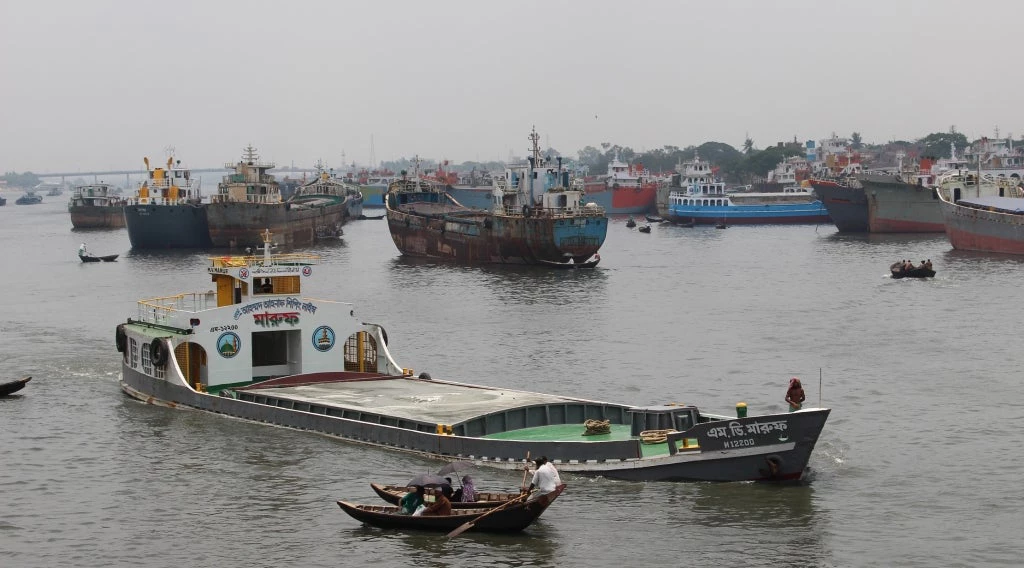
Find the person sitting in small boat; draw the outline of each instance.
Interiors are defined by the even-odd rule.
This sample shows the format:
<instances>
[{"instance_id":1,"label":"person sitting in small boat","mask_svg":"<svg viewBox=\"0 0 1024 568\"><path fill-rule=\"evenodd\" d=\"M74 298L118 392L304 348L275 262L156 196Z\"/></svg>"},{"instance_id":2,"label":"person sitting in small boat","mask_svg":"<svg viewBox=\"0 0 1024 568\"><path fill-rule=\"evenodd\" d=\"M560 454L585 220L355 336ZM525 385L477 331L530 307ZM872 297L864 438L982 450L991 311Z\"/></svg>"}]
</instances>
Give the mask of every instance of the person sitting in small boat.
<instances>
[{"instance_id":1,"label":"person sitting in small boat","mask_svg":"<svg viewBox=\"0 0 1024 568\"><path fill-rule=\"evenodd\" d=\"M930 260L931 259L928 259L923 263L925 268L928 270L932 270L932 264Z\"/></svg>"},{"instance_id":2,"label":"person sitting in small boat","mask_svg":"<svg viewBox=\"0 0 1024 568\"><path fill-rule=\"evenodd\" d=\"M454 492L452 500L456 502L476 502L476 497L474 483L468 474L461 479L462 483L462 486Z\"/></svg>"},{"instance_id":3,"label":"person sitting in small boat","mask_svg":"<svg viewBox=\"0 0 1024 568\"><path fill-rule=\"evenodd\" d=\"M805 395L800 380L796 377L792 377L786 395L785 400L789 405L789 411L792 412L800 410L805 399Z\"/></svg>"},{"instance_id":4,"label":"person sitting in small boat","mask_svg":"<svg viewBox=\"0 0 1024 568\"><path fill-rule=\"evenodd\" d=\"M88 251L87 250L86 245L83 241L80 246L78 250L78 254L80 257L84 257L89 255Z\"/></svg>"},{"instance_id":5,"label":"person sitting in small boat","mask_svg":"<svg viewBox=\"0 0 1024 568\"><path fill-rule=\"evenodd\" d=\"M424 504L425 488L419 485L414 487L414 490L408 493L401 498L399 502L402 514L410 515L414 514L417 508Z\"/></svg>"},{"instance_id":6,"label":"person sitting in small boat","mask_svg":"<svg viewBox=\"0 0 1024 568\"><path fill-rule=\"evenodd\" d=\"M435 502L429 506L422 512L422 516L441 516L450 515L452 511L452 507L450 499L453 494L451 486L442 486L442 492L436 496Z\"/></svg>"}]
</instances>

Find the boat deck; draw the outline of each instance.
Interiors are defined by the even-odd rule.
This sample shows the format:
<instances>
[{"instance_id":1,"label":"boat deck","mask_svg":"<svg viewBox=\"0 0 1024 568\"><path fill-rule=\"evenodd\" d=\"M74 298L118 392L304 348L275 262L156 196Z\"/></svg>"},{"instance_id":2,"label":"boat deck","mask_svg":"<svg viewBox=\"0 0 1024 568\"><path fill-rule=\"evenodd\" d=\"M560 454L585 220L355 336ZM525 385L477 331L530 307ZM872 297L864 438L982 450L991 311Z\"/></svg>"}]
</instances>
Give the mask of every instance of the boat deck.
<instances>
[{"instance_id":1,"label":"boat deck","mask_svg":"<svg viewBox=\"0 0 1024 568\"><path fill-rule=\"evenodd\" d=\"M584 441L595 442L637 439L631 435L631 427L627 424L612 424L610 433L583 436L584 426L580 424L564 424L543 426L519 429L482 436L488 439L517 440L528 441ZM667 442L652 444L641 444L642 457L665 455L669 454ZM695 447L697 442L693 439L690 443Z\"/></svg>"},{"instance_id":2,"label":"boat deck","mask_svg":"<svg viewBox=\"0 0 1024 568\"><path fill-rule=\"evenodd\" d=\"M526 406L580 402L576 400L561 396L493 388L484 388L453 383L409 378L389 378L368 380L335 381L293 386L275 386L267 392L278 398L380 415L439 424L454 424L486 414L510 410Z\"/></svg>"}]
</instances>

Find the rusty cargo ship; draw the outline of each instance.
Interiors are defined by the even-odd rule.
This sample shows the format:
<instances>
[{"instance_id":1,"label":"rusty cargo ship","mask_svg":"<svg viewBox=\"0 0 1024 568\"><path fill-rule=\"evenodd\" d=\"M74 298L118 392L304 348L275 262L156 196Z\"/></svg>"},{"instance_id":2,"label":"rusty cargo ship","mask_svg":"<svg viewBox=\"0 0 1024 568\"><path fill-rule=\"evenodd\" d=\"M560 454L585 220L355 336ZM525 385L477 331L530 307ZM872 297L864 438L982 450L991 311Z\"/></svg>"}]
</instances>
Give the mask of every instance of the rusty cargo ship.
<instances>
[{"instance_id":1,"label":"rusty cargo ship","mask_svg":"<svg viewBox=\"0 0 1024 568\"><path fill-rule=\"evenodd\" d=\"M305 246L322 239L340 236L344 225L353 213L357 216L361 213L362 198L358 190L350 191L343 184L323 182L320 173L313 182L302 187L288 200L283 200L279 183L268 171L276 166L272 163L260 161L256 149L250 146L243 151L243 160L224 165L234 172L226 175L218 186L218 193L212 196L207 211L210 239L214 247L257 247L261 241L260 235L267 229L279 237L279 243L288 246Z\"/></svg>"},{"instance_id":2,"label":"rusty cargo ship","mask_svg":"<svg viewBox=\"0 0 1024 568\"><path fill-rule=\"evenodd\" d=\"M109 228L125 228L125 219L123 209L124 201L112 191L111 184L101 183L96 184L76 186L69 202L68 208L73 228L78 229Z\"/></svg>"},{"instance_id":3,"label":"rusty cargo ship","mask_svg":"<svg viewBox=\"0 0 1024 568\"><path fill-rule=\"evenodd\" d=\"M529 138L533 144L531 154L526 163L506 168L504 175L495 179L491 195L491 207L485 210L466 207L451 196L443 185L420 177L418 170L413 177L404 176L391 184L385 197L386 214L393 241L401 253L409 256L434 258L468 264L496 263L546 265L559 267L594 266L607 233L608 218L603 207L584 203L584 188L562 165L560 157L556 165L541 157L538 143L539 137L534 129Z\"/></svg>"}]
</instances>

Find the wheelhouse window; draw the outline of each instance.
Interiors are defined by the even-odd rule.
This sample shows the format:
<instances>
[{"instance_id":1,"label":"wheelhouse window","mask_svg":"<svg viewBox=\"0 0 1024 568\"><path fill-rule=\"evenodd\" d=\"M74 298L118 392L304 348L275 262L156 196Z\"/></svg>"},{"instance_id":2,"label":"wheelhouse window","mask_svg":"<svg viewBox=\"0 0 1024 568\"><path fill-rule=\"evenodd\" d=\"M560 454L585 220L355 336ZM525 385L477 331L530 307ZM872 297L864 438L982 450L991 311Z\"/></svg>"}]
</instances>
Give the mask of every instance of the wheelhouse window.
<instances>
[{"instance_id":1,"label":"wheelhouse window","mask_svg":"<svg viewBox=\"0 0 1024 568\"><path fill-rule=\"evenodd\" d=\"M129 346L130 354L130 365L133 369L138 367L138 347L137 340L131 337Z\"/></svg>"}]
</instances>

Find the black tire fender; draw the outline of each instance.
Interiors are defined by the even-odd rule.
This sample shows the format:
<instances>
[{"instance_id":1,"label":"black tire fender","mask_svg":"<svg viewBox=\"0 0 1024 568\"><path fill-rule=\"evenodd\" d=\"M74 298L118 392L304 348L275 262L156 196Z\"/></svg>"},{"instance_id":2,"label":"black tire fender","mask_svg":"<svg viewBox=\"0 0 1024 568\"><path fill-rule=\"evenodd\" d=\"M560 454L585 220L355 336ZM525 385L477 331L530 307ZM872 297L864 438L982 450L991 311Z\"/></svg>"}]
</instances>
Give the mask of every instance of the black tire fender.
<instances>
[{"instance_id":1,"label":"black tire fender","mask_svg":"<svg viewBox=\"0 0 1024 568\"><path fill-rule=\"evenodd\" d=\"M125 329L125 324L120 324L116 327L115 338L115 344L118 352L125 352L127 345L127 335Z\"/></svg>"},{"instance_id":2,"label":"black tire fender","mask_svg":"<svg viewBox=\"0 0 1024 568\"><path fill-rule=\"evenodd\" d=\"M158 366L163 365L167 362L168 356L168 350L164 339L160 338L154 338L150 345L150 357L153 364Z\"/></svg>"}]
</instances>

